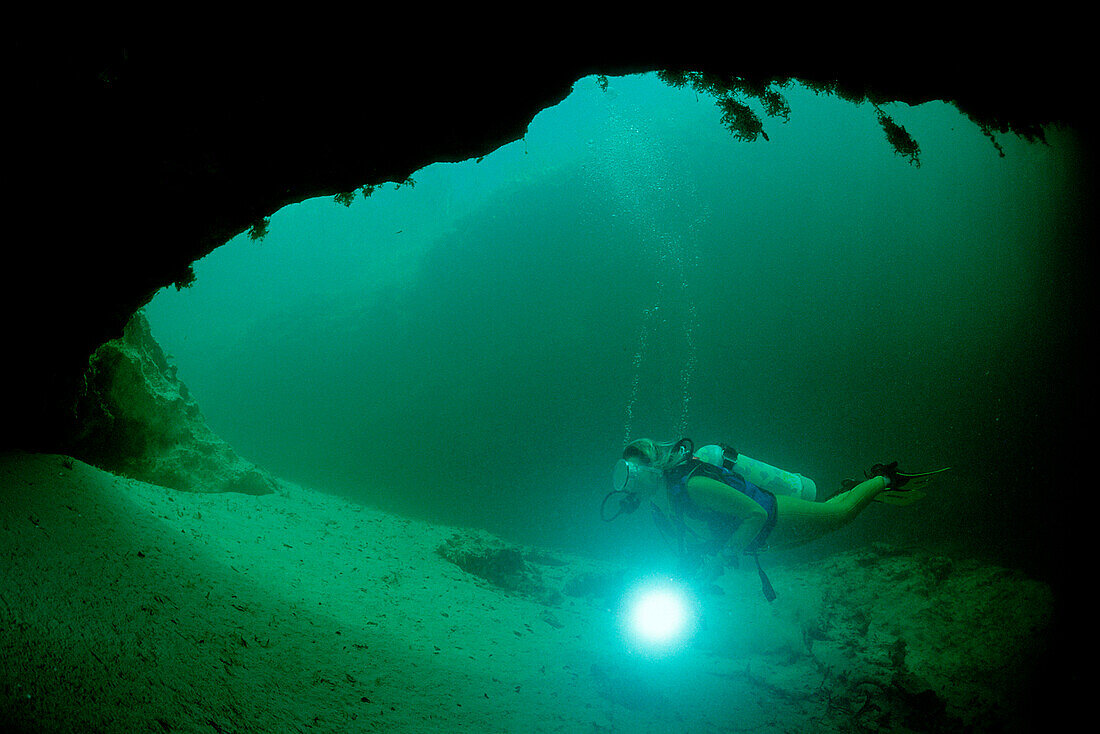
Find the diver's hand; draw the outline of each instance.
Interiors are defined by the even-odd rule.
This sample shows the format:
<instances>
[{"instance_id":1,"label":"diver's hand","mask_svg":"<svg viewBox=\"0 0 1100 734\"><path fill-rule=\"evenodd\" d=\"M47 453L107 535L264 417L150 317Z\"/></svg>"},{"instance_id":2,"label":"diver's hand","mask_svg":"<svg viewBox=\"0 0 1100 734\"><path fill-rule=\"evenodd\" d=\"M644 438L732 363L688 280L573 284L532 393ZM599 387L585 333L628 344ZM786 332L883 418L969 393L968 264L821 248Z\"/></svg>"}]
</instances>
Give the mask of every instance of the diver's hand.
<instances>
[{"instance_id":1,"label":"diver's hand","mask_svg":"<svg viewBox=\"0 0 1100 734\"><path fill-rule=\"evenodd\" d=\"M709 556L703 560L696 573L695 578L696 585L704 586L709 585L713 583L725 573L725 564L724 560L720 554L712 556Z\"/></svg>"},{"instance_id":2,"label":"diver's hand","mask_svg":"<svg viewBox=\"0 0 1100 734\"><path fill-rule=\"evenodd\" d=\"M739 569L739 563L740 553L728 548L719 553L725 566L734 568L735 569Z\"/></svg>"}]
</instances>

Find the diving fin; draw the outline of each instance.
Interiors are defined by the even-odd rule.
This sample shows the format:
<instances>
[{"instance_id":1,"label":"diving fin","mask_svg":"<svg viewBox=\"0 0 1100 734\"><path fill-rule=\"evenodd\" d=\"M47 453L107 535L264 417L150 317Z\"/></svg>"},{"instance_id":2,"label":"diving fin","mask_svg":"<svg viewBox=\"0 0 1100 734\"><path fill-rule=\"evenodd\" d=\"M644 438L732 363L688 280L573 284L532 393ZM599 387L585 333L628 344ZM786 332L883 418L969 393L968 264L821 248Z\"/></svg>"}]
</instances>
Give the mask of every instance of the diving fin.
<instances>
[{"instance_id":1,"label":"diving fin","mask_svg":"<svg viewBox=\"0 0 1100 734\"><path fill-rule=\"evenodd\" d=\"M873 500L883 503L898 506L905 506L910 505L922 499L927 495L919 489L926 487L938 476L951 469L951 466L939 469L926 472L912 473L897 472L896 476L904 481L903 486L897 489L889 488L877 495Z\"/></svg>"},{"instance_id":2,"label":"diving fin","mask_svg":"<svg viewBox=\"0 0 1100 734\"><path fill-rule=\"evenodd\" d=\"M896 491L886 490L874 497L874 501L889 505L898 506L908 506L924 498L926 494L918 490L906 490Z\"/></svg>"},{"instance_id":3,"label":"diving fin","mask_svg":"<svg viewBox=\"0 0 1100 734\"><path fill-rule=\"evenodd\" d=\"M901 480L900 484L904 486L904 490L912 490L926 485L938 476L951 469L951 467L946 467L939 469L926 472L912 473L897 472L897 477ZM903 489L899 487L899 490Z\"/></svg>"},{"instance_id":4,"label":"diving fin","mask_svg":"<svg viewBox=\"0 0 1100 734\"><path fill-rule=\"evenodd\" d=\"M952 467L944 467L939 469L923 472L914 473L898 472L898 476L913 478L917 477L937 475L952 469Z\"/></svg>"}]
</instances>

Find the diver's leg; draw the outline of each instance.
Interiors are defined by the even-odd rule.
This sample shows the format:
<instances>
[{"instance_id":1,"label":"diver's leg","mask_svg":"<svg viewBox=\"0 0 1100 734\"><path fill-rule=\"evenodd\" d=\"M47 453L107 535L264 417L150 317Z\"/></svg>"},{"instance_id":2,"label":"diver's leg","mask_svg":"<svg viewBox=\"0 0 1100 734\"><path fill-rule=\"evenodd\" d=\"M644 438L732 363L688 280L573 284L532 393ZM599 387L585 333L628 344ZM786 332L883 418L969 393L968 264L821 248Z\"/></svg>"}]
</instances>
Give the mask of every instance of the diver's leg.
<instances>
[{"instance_id":1,"label":"diver's leg","mask_svg":"<svg viewBox=\"0 0 1100 734\"><path fill-rule=\"evenodd\" d=\"M825 502L812 502L789 496L777 495L777 523L768 537L767 546L776 549L792 548L816 539L836 530L850 522L880 493L887 488L884 477L876 476L857 485L850 490L836 496Z\"/></svg>"}]
</instances>

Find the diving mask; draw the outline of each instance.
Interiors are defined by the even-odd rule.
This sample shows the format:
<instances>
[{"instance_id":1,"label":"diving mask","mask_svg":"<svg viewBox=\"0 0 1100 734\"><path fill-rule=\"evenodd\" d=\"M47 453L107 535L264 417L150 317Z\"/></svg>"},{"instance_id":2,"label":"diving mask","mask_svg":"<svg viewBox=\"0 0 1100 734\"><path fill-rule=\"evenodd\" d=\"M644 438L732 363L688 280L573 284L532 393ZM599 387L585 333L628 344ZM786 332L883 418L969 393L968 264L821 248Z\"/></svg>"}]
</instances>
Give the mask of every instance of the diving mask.
<instances>
[{"instance_id":1,"label":"diving mask","mask_svg":"<svg viewBox=\"0 0 1100 734\"><path fill-rule=\"evenodd\" d=\"M647 498L653 496L664 484L664 474L659 470L622 459L616 463L613 473L613 485L614 491L632 494Z\"/></svg>"}]
</instances>

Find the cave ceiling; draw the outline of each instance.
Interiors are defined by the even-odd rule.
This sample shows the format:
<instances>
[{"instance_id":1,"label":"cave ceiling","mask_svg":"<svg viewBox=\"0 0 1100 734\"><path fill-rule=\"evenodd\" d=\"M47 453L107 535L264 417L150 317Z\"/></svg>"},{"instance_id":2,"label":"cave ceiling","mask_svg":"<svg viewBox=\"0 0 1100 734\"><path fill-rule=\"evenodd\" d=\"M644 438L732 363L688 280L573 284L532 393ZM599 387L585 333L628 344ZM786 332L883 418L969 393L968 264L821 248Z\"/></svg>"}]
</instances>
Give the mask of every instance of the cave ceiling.
<instances>
[{"instance_id":1,"label":"cave ceiling","mask_svg":"<svg viewBox=\"0 0 1100 734\"><path fill-rule=\"evenodd\" d=\"M188 279L190 263L287 204L384 182L401 181L427 164L478 157L521 137L535 114L565 98L577 78L668 69L702 71L717 78L742 78L757 84L790 77L828 85L846 98L916 104L935 99L949 100L979 125L991 130L1030 137L1055 123L1084 127L1078 102L1080 73L1065 57L1038 54L1028 57L993 44L944 63L892 64L874 56L855 64L780 63L746 53L636 54L549 58L495 53L379 56L352 49L305 53L293 47L239 41L227 44L88 37L76 42L23 40L7 48L6 115L14 125L8 157L9 257L2 283L9 326L2 378L10 396L2 445L56 449L70 430L72 399L89 354L100 344L119 335L129 316L160 288Z\"/></svg>"}]
</instances>

